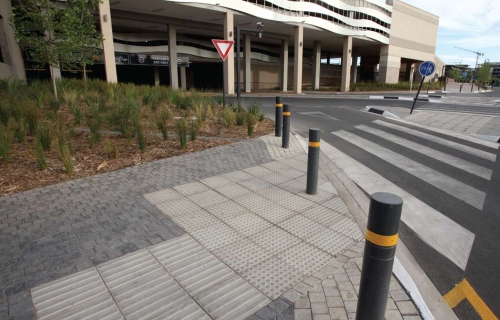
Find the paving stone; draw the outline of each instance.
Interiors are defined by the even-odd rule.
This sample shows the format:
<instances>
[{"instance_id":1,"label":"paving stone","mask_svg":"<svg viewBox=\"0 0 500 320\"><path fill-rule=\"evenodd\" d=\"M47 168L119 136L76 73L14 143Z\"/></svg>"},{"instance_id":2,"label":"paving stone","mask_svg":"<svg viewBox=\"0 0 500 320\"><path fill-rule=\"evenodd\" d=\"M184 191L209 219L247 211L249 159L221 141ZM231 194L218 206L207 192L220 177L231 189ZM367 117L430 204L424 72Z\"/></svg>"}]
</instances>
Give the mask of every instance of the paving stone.
<instances>
[{"instance_id":1,"label":"paving stone","mask_svg":"<svg viewBox=\"0 0 500 320\"><path fill-rule=\"evenodd\" d=\"M323 286L323 287L325 294L326 297L340 297L340 292L337 287L331 287Z\"/></svg>"},{"instance_id":2,"label":"paving stone","mask_svg":"<svg viewBox=\"0 0 500 320\"><path fill-rule=\"evenodd\" d=\"M403 320L403 318L398 310L386 310L385 315L385 319L388 320Z\"/></svg>"},{"instance_id":3,"label":"paving stone","mask_svg":"<svg viewBox=\"0 0 500 320\"><path fill-rule=\"evenodd\" d=\"M292 289L290 290L289 290L285 293L282 296L282 297L287 299L293 303L297 301L302 295L303 294L293 289Z\"/></svg>"},{"instance_id":4,"label":"paving stone","mask_svg":"<svg viewBox=\"0 0 500 320\"><path fill-rule=\"evenodd\" d=\"M328 314L329 312L328 306L327 306L326 302L314 303L316 302L311 302L311 308L313 315L316 314Z\"/></svg>"},{"instance_id":5,"label":"paving stone","mask_svg":"<svg viewBox=\"0 0 500 320\"><path fill-rule=\"evenodd\" d=\"M238 273L242 272L255 265L271 257L271 254L247 239L241 240L216 249L213 253L226 264Z\"/></svg>"},{"instance_id":6,"label":"paving stone","mask_svg":"<svg viewBox=\"0 0 500 320\"><path fill-rule=\"evenodd\" d=\"M268 306L275 311L276 311L277 314L279 314L289 307L291 304L282 299L280 298L278 298L270 303Z\"/></svg>"},{"instance_id":7,"label":"paving stone","mask_svg":"<svg viewBox=\"0 0 500 320\"><path fill-rule=\"evenodd\" d=\"M347 301L358 300L356 292L354 290L350 290L344 291L340 290L341 296L344 301Z\"/></svg>"},{"instance_id":8,"label":"paving stone","mask_svg":"<svg viewBox=\"0 0 500 320\"><path fill-rule=\"evenodd\" d=\"M295 309L304 309L309 308L310 310L311 306L310 301L307 295L305 296L300 298L296 301L295 301L294 305Z\"/></svg>"},{"instance_id":9,"label":"paving stone","mask_svg":"<svg viewBox=\"0 0 500 320\"><path fill-rule=\"evenodd\" d=\"M423 319L419 316L403 316L403 320L421 320Z\"/></svg>"},{"instance_id":10,"label":"paving stone","mask_svg":"<svg viewBox=\"0 0 500 320\"><path fill-rule=\"evenodd\" d=\"M344 303L341 297L339 292L339 296L331 297L333 296L327 296L326 299L328 307L331 308L340 307L344 307Z\"/></svg>"},{"instance_id":11,"label":"paving stone","mask_svg":"<svg viewBox=\"0 0 500 320\"><path fill-rule=\"evenodd\" d=\"M355 313L357 307L358 301L346 301L344 304L345 309L348 314L351 313Z\"/></svg>"},{"instance_id":12,"label":"paving stone","mask_svg":"<svg viewBox=\"0 0 500 320\"><path fill-rule=\"evenodd\" d=\"M296 237L282 229L275 226L271 227L254 234L249 237L249 239L258 245L262 247L272 254L275 254L285 250L298 243L302 240Z\"/></svg>"},{"instance_id":13,"label":"paving stone","mask_svg":"<svg viewBox=\"0 0 500 320\"><path fill-rule=\"evenodd\" d=\"M284 261L298 270L300 270L303 274L310 275L312 274L328 263L334 257L304 242L299 242L299 243L275 255L280 259Z\"/></svg>"},{"instance_id":14,"label":"paving stone","mask_svg":"<svg viewBox=\"0 0 500 320\"><path fill-rule=\"evenodd\" d=\"M274 318L277 314L277 312L268 306L261 308L260 310L255 313L260 319L265 320L269 320Z\"/></svg>"},{"instance_id":15,"label":"paving stone","mask_svg":"<svg viewBox=\"0 0 500 320\"><path fill-rule=\"evenodd\" d=\"M312 314L310 309L295 309L294 314L295 312L294 316L295 320L312 320Z\"/></svg>"},{"instance_id":16,"label":"paving stone","mask_svg":"<svg viewBox=\"0 0 500 320\"><path fill-rule=\"evenodd\" d=\"M330 316L331 320L347 320L347 315L345 309L342 307L339 307L335 308L329 308Z\"/></svg>"},{"instance_id":17,"label":"paving stone","mask_svg":"<svg viewBox=\"0 0 500 320\"><path fill-rule=\"evenodd\" d=\"M404 290L400 289L396 289L398 290L391 290L389 291L390 295L395 302L402 301L406 301L410 300L410 299Z\"/></svg>"},{"instance_id":18,"label":"paving stone","mask_svg":"<svg viewBox=\"0 0 500 320\"><path fill-rule=\"evenodd\" d=\"M396 310L397 308L397 307L395 303L392 298L388 298L386 308L388 310Z\"/></svg>"},{"instance_id":19,"label":"paving stone","mask_svg":"<svg viewBox=\"0 0 500 320\"><path fill-rule=\"evenodd\" d=\"M312 303L322 303L326 302L325 296L323 292L316 293L312 292L310 292L309 295L309 299L311 302Z\"/></svg>"},{"instance_id":20,"label":"paving stone","mask_svg":"<svg viewBox=\"0 0 500 320\"><path fill-rule=\"evenodd\" d=\"M398 301L400 302L396 302L396 304L398 308L402 315L418 315L418 311L416 309L412 301Z\"/></svg>"}]
</instances>

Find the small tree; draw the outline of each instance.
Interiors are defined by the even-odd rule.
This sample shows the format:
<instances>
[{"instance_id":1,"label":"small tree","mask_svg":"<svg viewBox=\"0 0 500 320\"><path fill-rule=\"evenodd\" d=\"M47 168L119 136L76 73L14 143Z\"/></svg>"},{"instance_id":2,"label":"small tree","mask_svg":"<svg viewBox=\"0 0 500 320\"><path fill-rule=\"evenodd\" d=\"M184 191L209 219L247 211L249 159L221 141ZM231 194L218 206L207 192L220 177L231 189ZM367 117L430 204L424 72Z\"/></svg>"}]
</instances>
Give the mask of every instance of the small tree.
<instances>
[{"instance_id":1,"label":"small tree","mask_svg":"<svg viewBox=\"0 0 500 320\"><path fill-rule=\"evenodd\" d=\"M41 66L48 65L53 68L64 68L73 70L79 67L84 67L93 63L92 56L99 52L99 47L102 41L102 35L96 29L91 10L98 10L99 0L66 0L62 2L51 0L18 0L12 11L11 23L19 43L22 47L30 50L29 54L34 63ZM58 99L56 79L52 76L52 81L55 99Z\"/></svg>"},{"instance_id":2,"label":"small tree","mask_svg":"<svg viewBox=\"0 0 500 320\"><path fill-rule=\"evenodd\" d=\"M486 83L490 81L491 79L491 66L489 62L485 62L477 72L477 78L480 82L481 83Z\"/></svg>"}]
</instances>

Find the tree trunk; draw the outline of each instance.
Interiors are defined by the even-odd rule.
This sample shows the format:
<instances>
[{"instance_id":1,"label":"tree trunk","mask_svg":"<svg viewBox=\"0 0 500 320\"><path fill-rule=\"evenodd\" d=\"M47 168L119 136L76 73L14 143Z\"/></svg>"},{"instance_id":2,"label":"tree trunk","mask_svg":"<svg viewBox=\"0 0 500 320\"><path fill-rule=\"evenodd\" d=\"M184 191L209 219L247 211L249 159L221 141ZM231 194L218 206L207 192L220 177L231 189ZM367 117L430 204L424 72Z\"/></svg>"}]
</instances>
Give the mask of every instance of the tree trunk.
<instances>
[{"instance_id":1,"label":"tree trunk","mask_svg":"<svg viewBox=\"0 0 500 320\"><path fill-rule=\"evenodd\" d=\"M83 74L85 87L85 91L87 91L87 78L86 69L86 65L83 65Z\"/></svg>"},{"instance_id":2,"label":"tree trunk","mask_svg":"<svg viewBox=\"0 0 500 320\"><path fill-rule=\"evenodd\" d=\"M51 67L51 75L52 83L53 87L54 97L56 101L60 101L58 99L58 95L56 81L53 71L53 67Z\"/></svg>"}]
</instances>

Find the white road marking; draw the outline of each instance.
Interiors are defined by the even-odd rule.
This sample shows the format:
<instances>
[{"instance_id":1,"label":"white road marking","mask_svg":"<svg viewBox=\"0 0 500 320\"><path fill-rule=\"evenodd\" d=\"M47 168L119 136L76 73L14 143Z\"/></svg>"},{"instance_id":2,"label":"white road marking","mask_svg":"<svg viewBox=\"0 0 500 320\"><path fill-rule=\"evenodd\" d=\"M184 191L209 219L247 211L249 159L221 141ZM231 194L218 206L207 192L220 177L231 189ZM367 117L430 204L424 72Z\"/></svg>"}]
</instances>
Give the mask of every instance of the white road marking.
<instances>
[{"instance_id":1,"label":"white road marking","mask_svg":"<svg viewBox=\"0 0 500 320\"><path fill-rule=\"evenodd\" d=\"M402 221L411 229L426 243L455 264L463 270L465 270L474 240L475 235L460 225L405 191L383 177L322 140L321 143L321 149L352 180L369 194L382 191L393 193L402 197L404 201L402 215Z\"/></svg>"},{"instance_id":2,"label":"white road marking","mask_svg":"<svg viewBox=\"0 0 500 320\"><path fill-rule=\"evenodd\" d=\"M496 155L482 150L480 150L464 145L435 136L405 127L379 120L375 120L374 123L393 129L413 135L423 139L435 142L448 147L486 159L495 163L496 159Z\"/></svg>"},{"instance_id":3,"label":"white road marking","mask_svg":"<svg viewBox=\"0 0 500 320\"><path fill-rule=\"evenodd\" d=\"M490 180L492 175L492 170L483 167L475 164L433 149L414 142L374 128L363 125L360 125L355 128L365 131L382 138L388 140L397 144L415 151L421 153L450 165L488 180Z\"/></svg>"},{"instance_id":4,"label":"white road marking","mask_svg":"<svg viewBox=\"0 0 500 320\"><path fill-rule=\"evenodd\" d=\"M349 132L343 130L331 133L357 146L374 155L422 180L463 201L478 209L482 210L485 201L486 193L483 192L430 168L370 141Z\"/></svg>"}]
</instances>

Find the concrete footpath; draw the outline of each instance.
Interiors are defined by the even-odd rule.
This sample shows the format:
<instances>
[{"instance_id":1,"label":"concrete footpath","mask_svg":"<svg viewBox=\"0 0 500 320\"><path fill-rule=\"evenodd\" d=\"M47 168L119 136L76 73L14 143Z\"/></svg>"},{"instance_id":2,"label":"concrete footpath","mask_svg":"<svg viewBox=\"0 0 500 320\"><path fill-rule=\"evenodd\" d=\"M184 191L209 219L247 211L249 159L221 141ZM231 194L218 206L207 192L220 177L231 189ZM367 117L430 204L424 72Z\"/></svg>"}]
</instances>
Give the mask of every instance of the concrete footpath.
<instances>
[{"instance_id":1,"label":"concrete footpath","mask_svg":"<svg viewBox=\"0 0 500 320\"><path fill-rule=\"evenodd\" d=\"M307 157L298 139L292 135L289 150L281 149L281 138L267 136L216 148L0 198L0 319L305 319L355 319L364 238L359 215L355 217L347 206L353 199L346 199L346 190L335 180L334 165L328 157L322 156L318 195L305 194ZM392 277L386 319L421 320L419 311L399 281Z\"/></svg>"}]
</instances>

